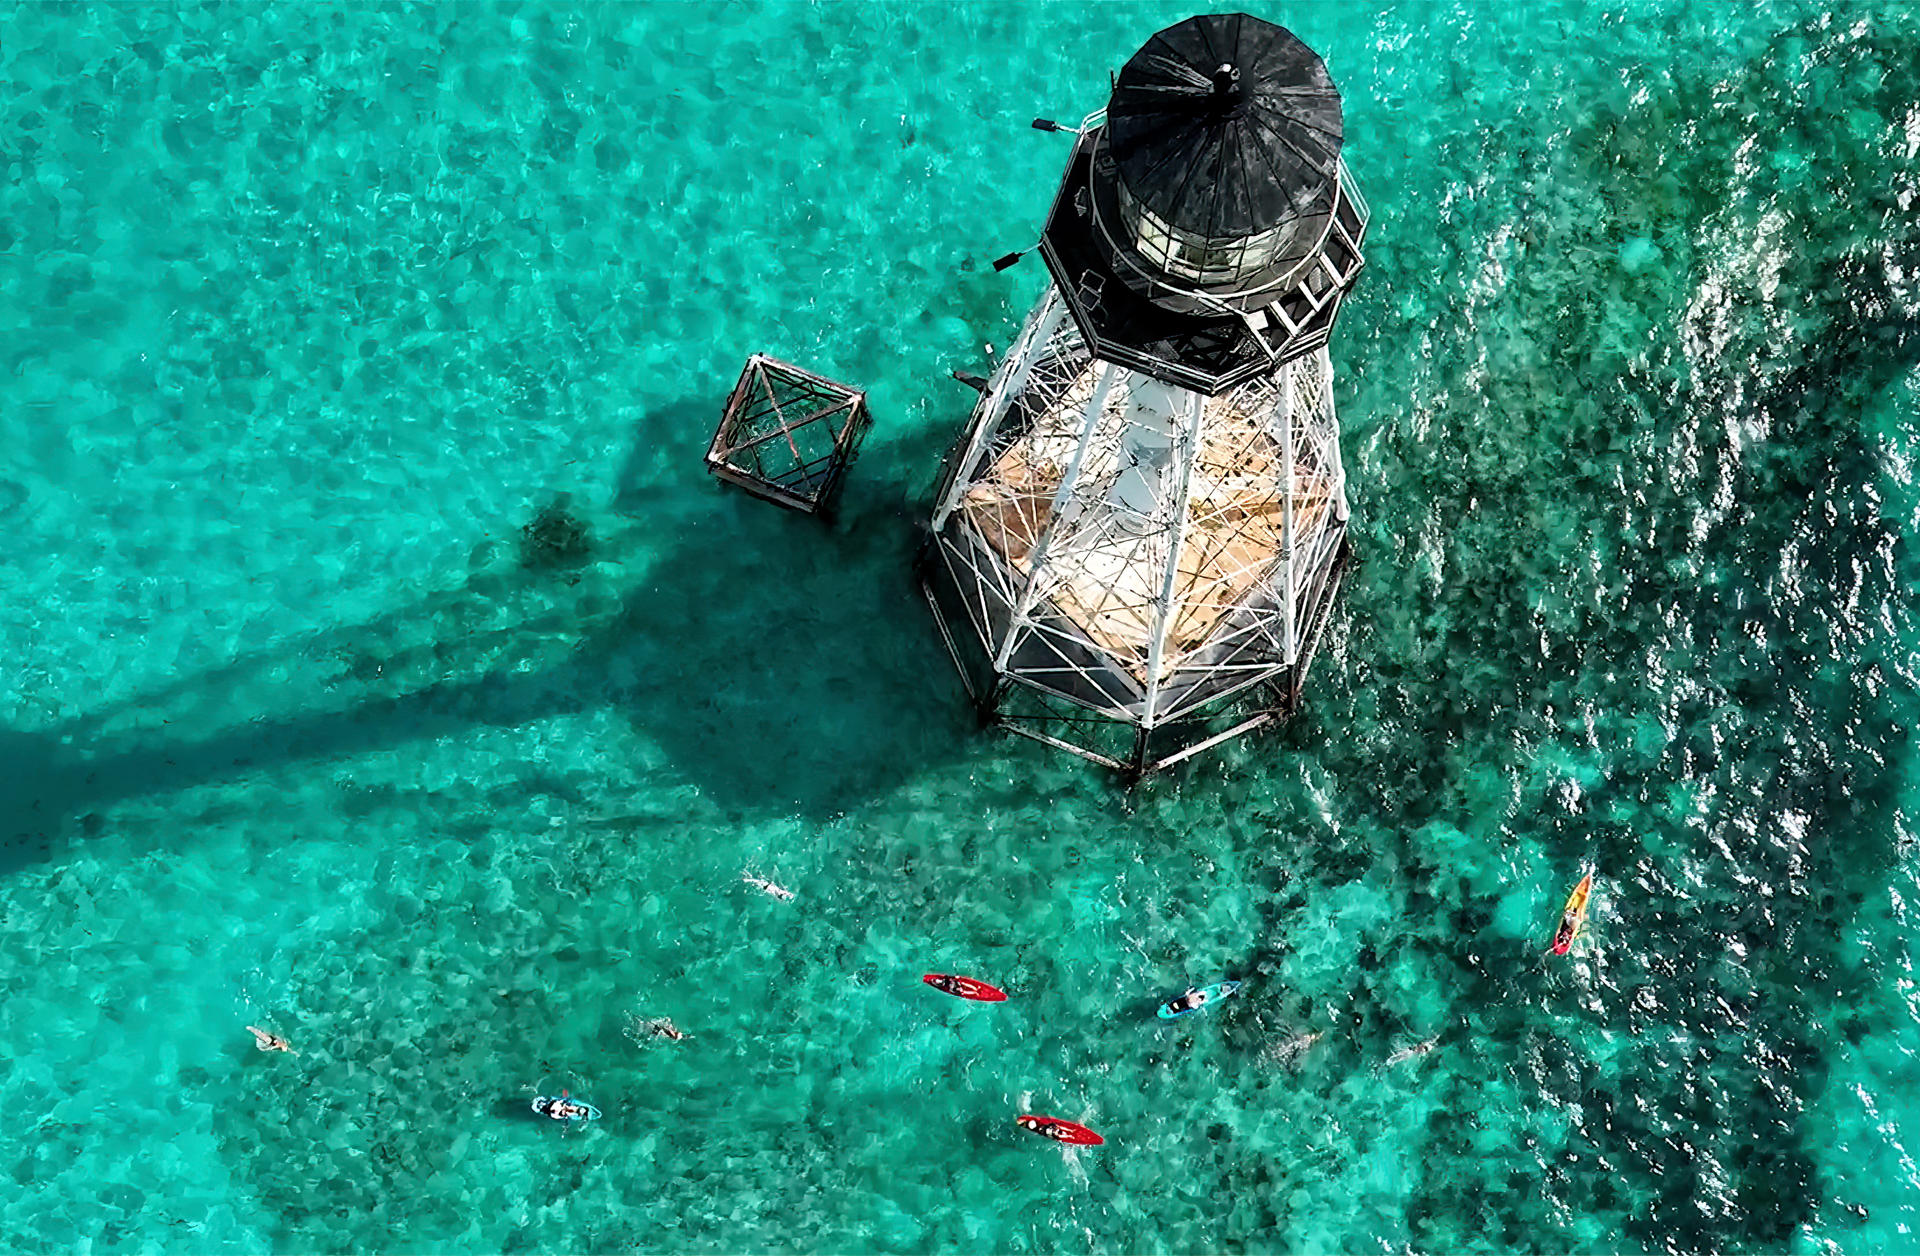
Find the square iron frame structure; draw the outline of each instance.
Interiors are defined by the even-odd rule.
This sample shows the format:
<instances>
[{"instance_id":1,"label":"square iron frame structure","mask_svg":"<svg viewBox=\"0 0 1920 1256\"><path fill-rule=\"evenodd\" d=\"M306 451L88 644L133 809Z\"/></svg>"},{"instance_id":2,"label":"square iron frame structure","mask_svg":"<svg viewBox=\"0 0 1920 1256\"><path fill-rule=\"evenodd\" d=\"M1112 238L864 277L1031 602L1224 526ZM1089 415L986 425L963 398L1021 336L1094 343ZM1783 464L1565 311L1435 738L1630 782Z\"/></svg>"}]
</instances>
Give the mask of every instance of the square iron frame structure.
<instances>
[{"instance_id":1,"label":"square iron frame structure","mask_svg":"<svg viewBox=\"0 0 1920 1256\"><path fill-rule=\"evenodd\" d=\"M865 393L762 353L753 354L730 395L705 457L708 468L717 477L774 504L831 521L849 467L871 422Z\"/></svg>"}]
</instances>

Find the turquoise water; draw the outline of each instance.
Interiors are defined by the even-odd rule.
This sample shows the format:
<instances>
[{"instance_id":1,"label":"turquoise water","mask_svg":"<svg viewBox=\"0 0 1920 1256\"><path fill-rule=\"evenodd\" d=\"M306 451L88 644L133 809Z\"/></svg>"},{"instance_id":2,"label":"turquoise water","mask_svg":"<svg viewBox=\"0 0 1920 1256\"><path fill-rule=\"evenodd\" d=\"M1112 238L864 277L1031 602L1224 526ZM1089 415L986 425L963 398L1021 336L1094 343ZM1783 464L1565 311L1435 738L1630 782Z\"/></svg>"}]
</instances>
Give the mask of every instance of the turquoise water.
<instances>
[{"instance_id":1,"label":"turquoise water","mask_svg":"<svg viewBox=\"0 0 1920 1256\"><path fill-rule=\"evenodd\" d=\"M1908 8L1541 5L1267 10L1324 54L1347 99L1348 161L1375 208L1367 271L1334 340L1358 561L1300 719L1126 794L1077 760L976 731L907 570L937 462L973 395L943 377L1007 342L1044 276L984 264L1035 234L1067 149L1026 122L1099 106L1110 69L1186 9L1162 6L10 7L0 12L0 640L0 987L0 1247L39 1251L1895 1251L1916 1242L1915 756L1920 423L1920 19ZM699 458L734 374L759 349L868 387L877 420L834 532L712 485ZM1538 959L1586 859L1600 866L1590 931L1568 962ZM1227 974L1249 982L1236 1003L1166 1026L1154 1000ZM1021 1110L1085 1120L1110 1141L1072 1154L1015 1129ZM926 969L973 973L1015 994L998 1008L947 1000L917 982ZM565 1086L607 1115L564 1136L525 1106ZM582 529L580 547L541 545L523 529L555 505ZM631 1016L671 1016L690 1040L636 1042ZM255 1052L246 1024L285 1033L300 1055ZM784 904L740 884L747 870L793 887Z\"/></svg>"}]
</instances>

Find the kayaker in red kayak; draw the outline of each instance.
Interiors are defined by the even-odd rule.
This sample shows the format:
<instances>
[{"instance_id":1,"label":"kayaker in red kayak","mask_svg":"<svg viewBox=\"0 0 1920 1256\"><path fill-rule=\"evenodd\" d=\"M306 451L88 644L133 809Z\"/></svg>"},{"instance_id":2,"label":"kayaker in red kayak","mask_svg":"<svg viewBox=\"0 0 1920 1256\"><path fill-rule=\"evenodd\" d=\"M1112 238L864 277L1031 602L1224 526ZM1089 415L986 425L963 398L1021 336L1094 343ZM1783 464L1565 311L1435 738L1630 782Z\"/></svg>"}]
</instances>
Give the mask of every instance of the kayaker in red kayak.
<instances>
[{"instance_id":1,"label":"kayaker in red kayak","mask_svg":"<svg viewBox=\"0 0 1920 1256\"><path fill-rule=\"evenodd\" d=\"M1022 1115L1016 1118L1018 1125L1022 1128L1062 1143L1078 1145L1099 1145L1105 1141L1102 1137L1086 1127L1062 1119L1035 1115Z\"/></svg>"},{"instance_id":2,"label":"kayaker in red kayak","mask_svg":"<svg viewBox=\"0 0 1920 1256\"><path fill-rule=\"evenodd\" d=\"M945 993L969 1000L988 1002L1006 1001L1007 996L1003 991L987 983L968 977L950 974L930 974L923 975L923 983Z\"/></svg>"}]
</instances>

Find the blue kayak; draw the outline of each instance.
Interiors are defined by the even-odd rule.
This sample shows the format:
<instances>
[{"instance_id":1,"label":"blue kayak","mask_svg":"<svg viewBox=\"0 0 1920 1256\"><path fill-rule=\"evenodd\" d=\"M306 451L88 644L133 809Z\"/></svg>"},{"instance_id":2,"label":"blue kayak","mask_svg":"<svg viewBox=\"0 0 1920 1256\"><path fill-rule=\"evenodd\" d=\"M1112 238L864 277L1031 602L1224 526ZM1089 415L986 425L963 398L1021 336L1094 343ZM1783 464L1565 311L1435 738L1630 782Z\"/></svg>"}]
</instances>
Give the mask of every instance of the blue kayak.
<instances>
[{"instance_id":1,"label":"blue kayak","mask_svg":"<svg viewBox=\"0 0 1920 1256\"><path fill-rule=\"evenodd\" d=\"M601 1114L599 1110L591 1105L567 1097L555 1098L542 1096L532 1100L532 1110L540 1115L569 1122L600 1119ZM551 1104L565 1102L578 1108L584 1109L584 1113L555 1118L549 1110Z\"/></svg>"},{"instance_id":2,"label":"blue kayak","mask_svg":"<svg viewBox=\"0 0 1920 1256\"><path fill-rule=\"evenodd\" d=\"M1185 1005L1186 995L1162 1004L1157 1011L1160 1018L1172 1020L1206 1008L1235 994L1241 987L1242 982L1226 981L1197 990L1200 1000L1197 1006Z\"/></svg>"}]
</instances>

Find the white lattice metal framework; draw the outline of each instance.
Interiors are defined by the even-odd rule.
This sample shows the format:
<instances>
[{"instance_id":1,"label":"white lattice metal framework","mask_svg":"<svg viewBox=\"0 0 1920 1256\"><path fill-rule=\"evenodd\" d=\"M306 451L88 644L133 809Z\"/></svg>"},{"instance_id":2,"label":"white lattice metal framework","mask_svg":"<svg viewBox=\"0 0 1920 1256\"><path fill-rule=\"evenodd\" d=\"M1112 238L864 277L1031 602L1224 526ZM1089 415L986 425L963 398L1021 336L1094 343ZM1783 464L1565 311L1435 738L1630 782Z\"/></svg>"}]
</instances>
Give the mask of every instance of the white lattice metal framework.
<instances>
[{"instance_id":1,"label":"white lattice metal framework","mask_svg":"<svg viewBox=\"0 0 1920 1256\"><path fill-rule=\"evenodd\" d=\"M1050 289L989 381L943 481L922 566L923 585L973 697L1016 731L1115 766L1141 772L1164 766L1276 715L1293 702L1339 580L1348 509L1325 349L1212 398L1094 358L1057 290ZM1127 746L1090 734L1088 717L1131 728ZM1237 712L1224 730L1204 720L1225 707Z\"/></svg>"}]
</instances>

